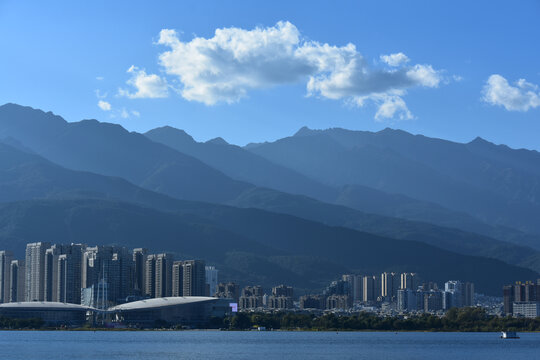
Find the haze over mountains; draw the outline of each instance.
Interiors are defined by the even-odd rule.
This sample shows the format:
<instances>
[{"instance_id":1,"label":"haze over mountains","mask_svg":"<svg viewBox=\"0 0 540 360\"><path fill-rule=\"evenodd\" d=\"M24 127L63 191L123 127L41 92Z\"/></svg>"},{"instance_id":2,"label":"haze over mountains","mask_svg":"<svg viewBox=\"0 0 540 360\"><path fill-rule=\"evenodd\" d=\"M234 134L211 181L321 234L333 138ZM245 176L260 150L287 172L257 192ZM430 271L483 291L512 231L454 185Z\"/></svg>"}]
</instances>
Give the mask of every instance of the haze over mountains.
<instances>
[{"instance_id":1,"label":"haze over mountains","mask_svg":"<svg viewBox=\"0 0 540 360\"><path fill-rule=\"evenodd\" d=\"M303 128L296 135L272 143L252 144L244 148L228 144L222 138L199 144L183 131L168 127L155 129L143 135L127 131L120 126L91 120L70 123L52 114L13 104L0 106L0 203L0 247L19 251L23 243L35 241L113 243L134 247L143 246L175 252L182 256L204 257L221 268L225 277L269 285L284 282L306 289L317 289L343 272L414 271L439 282L454 278L476 282L478 290L498 295L502 284L537 277L540 269L540 244L539 203L540 155L534 151L514 150L478 139L468 144L459 144L388 129L378 133L334 129L319 131Z\"/></svg>"}]
</instances>

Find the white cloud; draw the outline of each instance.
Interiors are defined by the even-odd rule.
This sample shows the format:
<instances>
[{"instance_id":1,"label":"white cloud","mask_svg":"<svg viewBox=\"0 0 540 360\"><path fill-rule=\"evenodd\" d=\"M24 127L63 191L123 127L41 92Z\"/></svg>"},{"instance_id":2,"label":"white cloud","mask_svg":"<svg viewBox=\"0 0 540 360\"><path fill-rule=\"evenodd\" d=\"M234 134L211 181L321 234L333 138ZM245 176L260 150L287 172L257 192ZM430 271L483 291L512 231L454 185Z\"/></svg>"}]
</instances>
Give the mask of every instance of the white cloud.
<instances>
[{"instance_id":1,"label":"white cloud","mask_svg":"<svg viewBox=\"0 0 540 360\"><path fill-rule=\"evenodd\" d=\"M497 74L493 74L488 79L483 89L483 101L493 105L503 106L507 111L527 111L532 108L540 107L540 93L538 90L538 86L528 82L524 79L520 79L514 83L515 86L510 85L508 81L502 76Z\"/></svg>"},{"instance_id":2,"label":"white cloud","mask_svg":"<svg viewBox=\"0 0 540 360\"><path fill-rule=\"evenodd\" d=\"M102 109L104 111L110 111L112 108L111 104L108 102L101 100L99 100L98 103L98 107Z\"/></svg>"},{"instance_id":3,"label":"white cloud","mask_svg":"<svg viewBox=\"0 0 540 360\"><path fill-rule=\"evenodd\" d=\"M414 118L412 114L409 110L404 100L399 96L385 95L379 99L375 98L374 100L380 103L378 110L375 116L375 120L381 121L385 119L395 118L396 117L402 120L409 120Z\"/></svg>"},{"instance_id":4,"label":"white cloud","mask_svg":"<svg viewBox=\"0 0 540 360\"><path fill-rule=\"evenodd\" d=\"M133 116L140 117L140 113L138 111L134 110L132 110L131 113Z\"/></svg>"},{"instance_id":5,"label":"white cloud","mask_svg":"<svg viewBox=\"0 0 540 360\"><path fill-rule=\"evenodd\" d=\"M107 92L103 93L98 89L96 89L95 92L97 98L100 99L105 99L108 95L108 93Z\"/></svg>"},{"instance_id":6,"label":"white cloud","mask_svg":"<svg viewBox=\"0 0 540 360\"><path fill-rule=\"evenodd\" d=\"M157 43L170 48L159 55L160 63L168 75L176 76L182 85L179 92L185 99L211 105L222 102L233 103L247 96L250 91L279 85L305 82L308 95L350 102L362 107L368 101L380 107L376 117L380 119L397 116L404 119L413 118L402 97L410 87L437 87L442 80L441 72L428 65L418 65L407 66L408 57L402 53L380 56L391 68L371 68L353 44L338 46L305 40L295 26L289 22L278 22L275 26L250 30L232 27L216 29L214 36L210 38L195 37L190 41L181 41L176 31L168 29L162 29Z\"/></svg>"},{"instance_id":7,"label":"white cloud","mask_svg":"<svg viewBox=\"0 0 540 360\"><path fill-rule=\"evenodd\" d=\"M164 98L168 96L168 85L166 79L163 78L155 74L147 74L144 69L139 69L133 65L126 71L132 74L132 77L126 83L136 89L135 93L128 90L120 88L118 94L132 99L139 98Z\"/></svg>"},{"instance_id":8,"label":"white cloud","mask_svg":"<svg viewBox=\"0 0 540 360\"><path fill-rule=\"evenodd\" d=\"M404 53L401 52L388 55L381 55L380 58L382 61L390 66L395 67L399 66L406 63L410 61L410 60Z\"/></svg>"},{"instance_id":9,"label":"white cloud","mask_svg":"<svg viewBox=\"0 0 540 360\"><path fill-rule=\"evenodd\" d=\"M104 77L102 76L98 76L97 75L96 80L101 81L105 80L104 79Z\"/></svg>"}]
</instances>

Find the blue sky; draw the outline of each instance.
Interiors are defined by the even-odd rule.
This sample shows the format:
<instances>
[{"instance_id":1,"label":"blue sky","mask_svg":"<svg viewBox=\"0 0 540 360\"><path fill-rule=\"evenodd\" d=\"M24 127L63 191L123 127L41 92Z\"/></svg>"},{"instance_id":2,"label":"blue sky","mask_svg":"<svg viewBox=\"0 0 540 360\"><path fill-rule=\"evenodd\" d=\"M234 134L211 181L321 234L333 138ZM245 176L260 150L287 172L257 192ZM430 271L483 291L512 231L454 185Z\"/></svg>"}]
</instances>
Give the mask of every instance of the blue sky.
<instances>
[{"instance_id":1,"label":"blue sky","mask_svg":"<svg viewBox=\"0 0 540 360\"><path fill-rule=\"evenodd\" d=\"M462 142L481 136L493 142L540 150L540 25L540 1L505 2L501 1L293 1L139 2L102 1L84 2L28 2L0 0L0 103L12 102L52 111L70 121L92 118L121 124L129 130L142 132L160 126L169 125L183 129L200 141L220 136L233 143L242 145L252 141L269 141L290 135L304 125L313 128L339 127L375 131L389 127Z\"/></svg>"}]
</instances>

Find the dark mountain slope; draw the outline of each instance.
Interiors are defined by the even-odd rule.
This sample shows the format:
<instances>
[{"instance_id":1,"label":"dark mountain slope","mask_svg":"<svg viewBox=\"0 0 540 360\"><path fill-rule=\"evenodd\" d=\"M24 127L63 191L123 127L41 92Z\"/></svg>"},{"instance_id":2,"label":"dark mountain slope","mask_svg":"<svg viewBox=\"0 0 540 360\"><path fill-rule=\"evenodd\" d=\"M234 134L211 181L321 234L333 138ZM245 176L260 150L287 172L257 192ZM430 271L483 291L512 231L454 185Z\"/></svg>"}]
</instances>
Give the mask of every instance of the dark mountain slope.
<instances>
[{"instance_id":1,"label":"dark mountain slope","mask_svg":"<svg viewBox=\"0 0 540 360\"><path fill-rule=\"evenodd\" d=\"M464 256L412 241L393 240L343 228L331 227L285 215L269 213L250 209L240 210L220 206L213 214L214 222L195 217L170 214L130 204L99 200L39 200L0 205L0 246L21 254L25 243L33 241L80 242L103 244L112 243L134 247L151 245L155 251L166 250L182 255L203 257L233 273L246 275L247 279L264 279L265 285L294 281L294 285L306 288L320 286L345 270L355 270L367 273L389 270L418 272L425 277L440 282L453 278L476 282L479 291L497 295L502 285L518 278L535 278L537 273L495 260L478 257ZM322 279L308 271L317 264L339 272L329 273ZM304 263L295 263L299 259L303 259Z\"/></svg>"},{"instance_id":2,"label":"dark mountain slope","mask_svg":"<svg viewBox=\"0 0 540 360\"><path fill-rule=\"evenodd\" d=\"M509 263L532 268L536 271L540 271L540 254L538 250L523 246L519 246L477 234L463 231L453 228L444 227L422 222L404 220L365 213L341 206L326 204L306 197L293 195L262 189L253 189L244 193L235 201L234 205L242 207L251 207L279 213L288 214L334 226L340 226L396 239L419 241L461 254L483 256L498 259Z\"/></svg>"}]
</instances>

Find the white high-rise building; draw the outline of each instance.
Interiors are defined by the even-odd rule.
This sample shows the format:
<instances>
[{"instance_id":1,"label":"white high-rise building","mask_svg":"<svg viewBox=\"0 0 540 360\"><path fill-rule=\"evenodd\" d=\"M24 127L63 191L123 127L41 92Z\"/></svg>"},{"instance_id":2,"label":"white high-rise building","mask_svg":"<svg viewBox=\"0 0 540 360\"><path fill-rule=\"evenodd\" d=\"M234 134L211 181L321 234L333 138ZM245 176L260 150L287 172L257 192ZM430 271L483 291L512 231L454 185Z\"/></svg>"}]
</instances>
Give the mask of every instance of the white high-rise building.
<instances>
[{"instance_id":1,"label":"white high-rise building","mask_svg":"<svg viewBox=\"0 0 540 360\"><path fill-rule=\"evenodd\" d=\"M25 262L26 266L25 279L26 297L26 301L45 301L45 252L51 245L50 243L46 242L27 243L26 252L26 258Z\"/></svg>"}]
</instances>

